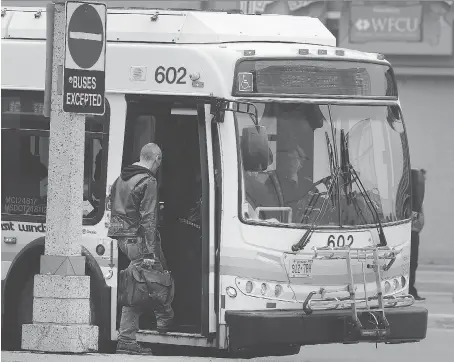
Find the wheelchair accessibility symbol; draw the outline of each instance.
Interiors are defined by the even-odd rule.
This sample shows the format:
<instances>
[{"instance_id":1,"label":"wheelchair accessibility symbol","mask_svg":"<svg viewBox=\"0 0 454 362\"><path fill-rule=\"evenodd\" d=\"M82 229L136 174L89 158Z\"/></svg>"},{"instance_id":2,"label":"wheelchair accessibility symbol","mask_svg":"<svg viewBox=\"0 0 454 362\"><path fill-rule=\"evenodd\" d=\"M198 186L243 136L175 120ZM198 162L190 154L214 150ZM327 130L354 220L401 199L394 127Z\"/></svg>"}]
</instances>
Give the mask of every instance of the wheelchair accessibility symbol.
<instances>
[{"instance_id":1,"label":"wheelchair accessibility symbol","mask_svg":"<svg viewBox=\"0 0 454 362\"><path fill-rule=\"evenodd\" d=\"M239 74L238 72L238 77L239 91L242 92L252 92L253 90L253 74L248 72L240 72Z\"/></svg>"}]
</instances>

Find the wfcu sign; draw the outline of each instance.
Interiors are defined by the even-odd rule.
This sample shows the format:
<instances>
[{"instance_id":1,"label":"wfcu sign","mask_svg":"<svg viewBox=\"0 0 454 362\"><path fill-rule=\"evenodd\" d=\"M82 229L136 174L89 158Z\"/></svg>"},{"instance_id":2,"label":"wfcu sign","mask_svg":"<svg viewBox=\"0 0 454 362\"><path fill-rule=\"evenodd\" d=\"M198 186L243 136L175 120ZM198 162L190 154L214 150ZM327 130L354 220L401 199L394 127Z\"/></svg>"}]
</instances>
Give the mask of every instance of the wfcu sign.
<instances>
[{"instance_id":1,"label":"wfcu sign","mask_svg":"<svg viewBox=\"0 0 454 362\"><path fill-rule=\"evenodd\" d=\"M350 12L350 42L392 41L419 42L422 37L422 5L392 6L370 6L352 5Z\"/></svg>"},{"instance_id":2,"label":"wfcu sign","mask_svg":"<svg viewBox=\"0 0 454 362\"><path fill-rule=\"evenodd\" d=\"M359 3L343 2L341 16L339 24L338 43L340 47L355 49L360 51L382 53L386 55L414 55L451 56L453 52L453 39L454 3L443 1L399 2L380 2L363 2Z\"/></svg>"}]
</instances>

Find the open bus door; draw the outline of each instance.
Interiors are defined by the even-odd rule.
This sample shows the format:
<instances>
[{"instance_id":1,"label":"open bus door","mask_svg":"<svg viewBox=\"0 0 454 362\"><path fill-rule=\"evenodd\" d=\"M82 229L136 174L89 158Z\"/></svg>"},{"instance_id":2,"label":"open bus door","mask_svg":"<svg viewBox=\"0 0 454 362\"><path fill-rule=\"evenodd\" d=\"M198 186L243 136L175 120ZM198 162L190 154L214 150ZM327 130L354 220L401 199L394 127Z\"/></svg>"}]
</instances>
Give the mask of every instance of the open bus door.
<instances>
[{"instance_id":1,"label":"open bus door","mask_svg":"<svg viewBox=\"0 0 454 362\"><path fill-rule=\"evenodd\" d=\"M162 247L175 281L175 297L172 304L175 314L175 325L173 331L161 336L155 331L153 312L143 315L136 341L163 344L186 345L205 347L214 346L217 323L215 305L215 185L213 159L213 146L211 122L209 115L210 109L204 101L193 99L162 100L158 97L128 95L124 151L123 160L124 165L134 162L138 156L130 153L136 150L140 151L140 147L131 147L142 142L155 142L163 149L163 160L158 176L160 187L159 197L160 201L159 231L162 239ZM187 194L201 183L200 224L201 237L193 237L192 226L183 222L187 216ZM148 127L149 131L139 131L135 129L143 124L142 119L153 122L153 127ZM121 313L119 307L117 313L117 328ZM200 173L200 183L193 179ZM120 269L127 267L127 262Z\"/></svg>"},{"instance_id":2,"label":"open bus door","mask_svg":"<svg viewBox=\"0 0 454 362\"><path fill-rule=\"evenodd\" d=\"M220 173L219 166L219 152L216 152L216 163L214 154L219 144L217 136L217 124L212 123L211 105L198 106L199 120L204 120L203 124L199 121L199 129L201 153L201 161L203 200L203 204L207 206L203 208L203 217L205 228L202 234L206 236L203 241L202 256L203 261L202 270L203 279L201 284L209 286L207 292L202 293L205 302L202 302L202 308L204 305L208 308L202 310L202 315L206 316L206 321L202 316L202 333L210 339L217 333L217 327L218 323L217 314L217 301L219 298L219 292L216 286L218 283L216 269L216 249L219 241L218 232L218 228L220 224L220 193L218 189L219 184L215 181L216 174Z\"/></svg>"}]
</instances>

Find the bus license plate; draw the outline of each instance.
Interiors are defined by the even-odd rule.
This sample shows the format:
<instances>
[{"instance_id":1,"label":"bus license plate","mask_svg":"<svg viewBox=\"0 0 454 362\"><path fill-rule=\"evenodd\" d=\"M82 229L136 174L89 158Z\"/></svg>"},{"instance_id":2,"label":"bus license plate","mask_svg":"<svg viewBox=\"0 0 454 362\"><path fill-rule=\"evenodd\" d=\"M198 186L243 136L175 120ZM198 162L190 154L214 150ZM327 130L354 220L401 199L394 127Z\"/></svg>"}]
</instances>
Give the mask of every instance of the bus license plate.
<instances>
[{"instance_id":1,"label":"bus license plate","mask_svg":"<svg viewBox=\"0 0 454 362\"><path fill-rule=\"evenodd\" d=\"M312 266L313 260L293 259L290 263L290 277L294 278L301 277L308 277L311 275L312 271Z\"/></svg>"}]
</instances>

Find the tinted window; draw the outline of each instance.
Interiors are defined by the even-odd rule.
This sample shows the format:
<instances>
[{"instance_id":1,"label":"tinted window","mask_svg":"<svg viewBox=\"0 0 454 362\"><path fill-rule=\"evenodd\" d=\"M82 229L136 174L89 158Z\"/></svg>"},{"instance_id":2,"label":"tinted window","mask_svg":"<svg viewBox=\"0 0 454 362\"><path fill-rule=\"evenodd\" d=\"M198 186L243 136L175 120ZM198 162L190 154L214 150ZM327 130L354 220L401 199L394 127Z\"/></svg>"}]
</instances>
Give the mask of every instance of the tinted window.
<instances>
[{"instance_id":1,"label":"tinted window","mask_svg":"<svg viewBox=\"0 0 454 362\"><path fill-rule=\"evenodd\" d=\"M34 217L45 217L46 213L47 193L47 180L49 153L49 131L50 119L43 116L43 92L17 91L2 91L2 188L2 214ZM88 116L86 120L85 154L84 171L84 224L96 223L102 215L105 198L105 183L108 137L109 108L107 105L105 115L97 117Z\"/></svg>"}]
</instances>

